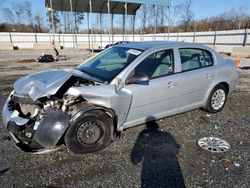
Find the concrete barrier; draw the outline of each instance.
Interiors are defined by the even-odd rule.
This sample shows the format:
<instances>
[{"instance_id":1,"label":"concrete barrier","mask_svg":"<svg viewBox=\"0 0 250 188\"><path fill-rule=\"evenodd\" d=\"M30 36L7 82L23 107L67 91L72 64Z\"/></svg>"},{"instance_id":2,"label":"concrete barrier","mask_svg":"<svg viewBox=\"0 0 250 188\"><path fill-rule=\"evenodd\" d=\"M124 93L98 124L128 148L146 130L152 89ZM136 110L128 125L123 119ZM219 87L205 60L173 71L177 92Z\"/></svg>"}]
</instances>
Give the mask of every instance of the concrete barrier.
<instances>
[{"instance_id":1,"label":"concrete barrier","mask_svg":"<svg viewBox=\"0 0 250 188\"><path fill-rule=\"evenodd\" d=\"M246 57L244 58L250 57L250 47L234 47L231 54L232 57Z\"/></svg>"},{"instance_id":2,"label":"concrete barrier","mask_svg":"<svg viewBox=\"0 0 250 188\"><path fill-rule=\"evenodd\" d=\"M53 45L49 43L33 43L33 49L52 49L54 45L57 49L61 49L61 48L60 44L56 43L57 44Z\"/></svg>"},{"instance_id":3,"label":"concrete barrier","mask_svg":"<svg viewBox=\"0 0 250 188\"><path fill-rule=\"evenodd\" d=\"M9 42L1 42L0 45L0 50L13 50L13 45Z\"/></svg>"},{"instance_id":4,"label":"concrete barrier","mask_svg":"<svg viewBox=\"0 0 250 188\"><path fill-rule=\"evenodd\" d=\"M87 43L77 43L76 46L77 49L89 49L89 44ZM93 49L99 49L99 45L97 43L93 43ZM90 43L90 48L91 50L92 46Z\"/></svg>"}]
</instances>

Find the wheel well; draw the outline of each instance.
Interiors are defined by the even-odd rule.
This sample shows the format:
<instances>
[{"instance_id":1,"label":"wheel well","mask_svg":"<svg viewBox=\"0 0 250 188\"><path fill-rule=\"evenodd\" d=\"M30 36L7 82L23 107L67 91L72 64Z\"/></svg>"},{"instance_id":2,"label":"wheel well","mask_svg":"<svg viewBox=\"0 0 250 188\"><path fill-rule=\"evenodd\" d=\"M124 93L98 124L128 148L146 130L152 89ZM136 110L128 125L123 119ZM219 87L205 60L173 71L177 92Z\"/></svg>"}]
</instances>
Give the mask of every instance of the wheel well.
<instances>
[{"instance_id":1,"label":"wheel well","mask_svg":"<svg viewBox=\"0 0 250 188\"><path fill-rule=\"evenodd\" d=\"M228 90L226 91L229 92L229 84L226 82L222 82L217 85L222 84L224 86L226 86L224 87Z\"/></svg>"},{"instance_id":2,"label":"wheel well","mask_svg":"<svg viewBox=\"0 0 250 188\"><path fill-rule=\"evenodd\" d=\"M96 109L97 110L99 110L106 114L108 117L112 119L113 126L112 129L113 131L112 140L113 142L114 138L118 137L120 134L120 133L117 128L117 116L114 110L112 109L101 107Z\"/></svg>"},{"instance_id":3,"label":"wheel well","mask_svg":"<svg viewBox=\"0 0 250 188\"><path fill-rule=\"evenodd\" d=\"M118 131L117 130L117 116L114 110L112 109L99 106L94 106L93 109L92 109L89 111L94 110L99 110L106 114L109 118L113 119L113 125L114 133L115 135Z\"/></svg>"},{"instance_id":4,"label":"wheel well","mask_svg":"<svg viewBox=\"0 0 250 188\"><path fill-rule=\"evenodd\" d=\"M97 110L101 111L107 115L107 116L113 120L113 125L114 133L118 132L117 131L117 116L114 110L109 108L104 107L95 105L86 105L84 104L83 106L79 106L79 111L71 118L71 122L75 121L78 117L87 112L89 112L93 110Z\"/></svg>"}]
</instances>

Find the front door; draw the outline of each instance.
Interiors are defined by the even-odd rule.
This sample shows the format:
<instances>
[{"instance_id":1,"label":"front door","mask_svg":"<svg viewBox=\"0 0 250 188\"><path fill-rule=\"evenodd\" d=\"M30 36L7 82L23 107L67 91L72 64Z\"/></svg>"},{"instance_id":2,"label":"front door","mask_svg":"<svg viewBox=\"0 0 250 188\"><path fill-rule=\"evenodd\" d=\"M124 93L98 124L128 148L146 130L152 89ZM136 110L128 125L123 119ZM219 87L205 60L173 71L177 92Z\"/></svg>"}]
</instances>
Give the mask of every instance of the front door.
<instances>
[{"instance_id":1,"label":"front door","mask_svg":"<svg viewBox=\"0 0 250 188\"><path fill-rule=\"evenodd\" d=\"M148 75L150 79L149 83L134 84L126 85L125 88L131 92L132 96L132 100L131 105L126 121L124 125L125 128L133 126L143 122L161 118L165 116L174 114L178 112L179 81L178 75L174 75L174 54L172 49L169 49L156 52L150 55L145 59L135 68L133 72L140 72Z\"/></svg>"}]
</instances>

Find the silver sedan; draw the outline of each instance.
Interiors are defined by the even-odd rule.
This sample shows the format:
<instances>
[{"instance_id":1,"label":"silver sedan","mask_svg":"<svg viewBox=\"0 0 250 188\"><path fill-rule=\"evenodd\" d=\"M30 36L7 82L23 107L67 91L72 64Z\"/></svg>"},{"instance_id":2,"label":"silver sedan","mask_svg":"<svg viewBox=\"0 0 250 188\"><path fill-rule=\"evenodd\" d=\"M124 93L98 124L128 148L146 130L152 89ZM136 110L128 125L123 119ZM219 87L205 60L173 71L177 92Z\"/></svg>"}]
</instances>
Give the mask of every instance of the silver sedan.
<instances>
[{"instance_id":1,"label":"silver sedan","mask_svg":"<svg viewBox=\"0 0 250 188\"><path fill-rule=\"evenodd\" d=\"M36 73L17 80L14 86L14 90L9 96L3 109L3 118L4 124L15 141L18 147L25 151L34 152L42 152L55 149L64 143L73 154L80 154L97 151L109 145L116 134L128 128L140 124L198 108L202 108L211 113L216 113L222 110L230 93L234 90L238 76L234 61L223 57L206 46L181 42L138 42L136 43L128 43L114 46L93 57L69 72L61 70L53 70Z\"/></svg>"}]
</instances>

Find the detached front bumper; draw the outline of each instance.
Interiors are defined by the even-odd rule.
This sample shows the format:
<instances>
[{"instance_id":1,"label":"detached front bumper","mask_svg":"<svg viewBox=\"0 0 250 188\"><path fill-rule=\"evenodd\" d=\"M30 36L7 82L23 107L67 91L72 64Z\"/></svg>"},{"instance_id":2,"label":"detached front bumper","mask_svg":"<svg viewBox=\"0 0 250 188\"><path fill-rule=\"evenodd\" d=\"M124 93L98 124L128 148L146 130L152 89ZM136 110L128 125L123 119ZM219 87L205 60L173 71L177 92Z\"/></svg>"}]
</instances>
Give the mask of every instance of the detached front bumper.
<instances>
[{"instance_id":1,"label":"detached front bumper","mask_svg":"<svg viewBox=\"0 0 250 188\"><path fill-rule=\"evenodd\" d=\"M68 115L64 113L59 111L55 111L52 109L47 112L42 120L38 121L26 118L21 117L17 109L13 109L13 105L12 96L15 92L12 92L7 99L4 105L2 113L2 118L4 126L8 131L10 135L15 142L16 146L23 151L28 152L44 153L49 151L53 151L58 149L58 145L59 141L64 133L68 127L70 119Z\"/></svg>"}]
</instances>

